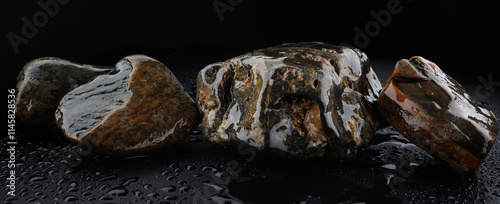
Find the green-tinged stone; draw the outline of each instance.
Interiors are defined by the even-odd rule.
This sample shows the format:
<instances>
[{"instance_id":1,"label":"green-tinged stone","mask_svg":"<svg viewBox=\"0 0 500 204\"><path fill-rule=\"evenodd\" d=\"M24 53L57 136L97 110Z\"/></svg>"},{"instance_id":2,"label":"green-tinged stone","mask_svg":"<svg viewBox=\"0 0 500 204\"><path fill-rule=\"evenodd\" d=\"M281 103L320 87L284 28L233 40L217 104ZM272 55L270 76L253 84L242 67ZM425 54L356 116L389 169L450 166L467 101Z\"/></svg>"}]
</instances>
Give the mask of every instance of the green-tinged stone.
<instances>
[{"instance_id":1,"label":"green-tinged stone","mask_svg":"<svg viewBox=\"0 0 500 204\"><path fill-rule=\"evenodd\" d=\"M80 64L53 57L37 58L29 62L24 66L19 75L17 81L16 112L16 119L25 124L45 126L55 126L54 113L62 97L71 90L80 85L89 81L98 75L106 73L110 71L112 67L106 67Z\"/></svg>"}]
</instances>

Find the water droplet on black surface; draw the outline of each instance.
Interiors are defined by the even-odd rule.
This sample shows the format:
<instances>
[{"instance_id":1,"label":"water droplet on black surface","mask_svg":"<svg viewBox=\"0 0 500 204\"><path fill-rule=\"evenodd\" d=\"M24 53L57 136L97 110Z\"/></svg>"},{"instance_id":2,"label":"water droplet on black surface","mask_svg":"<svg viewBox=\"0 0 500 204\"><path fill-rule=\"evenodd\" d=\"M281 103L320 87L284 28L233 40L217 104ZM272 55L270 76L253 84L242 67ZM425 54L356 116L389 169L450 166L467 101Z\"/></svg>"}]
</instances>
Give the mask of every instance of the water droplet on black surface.
<instances>
[{"instance_id":1,"label":"water droplet on black surface","mask_svg":"<svg viewBox=\"0 0 500 204\"><path fill-rule=\"evenodd\" d=\"M179 190L181 192L188 192L192 190L194 190L190 187L180 187Z\"/></svg>"},{"instance_id":2,"label":"water droplet on black surface","mask_svg":"<svg viewBox=\"0 0 500 204\"><path fill-rule=\"evenodd\" d=\"M159 194L154 192L152 193L147 194L147 197L158 198L159 196Z\"/></svg>"},{"instance_id":3,"label":"water droplet on black surface","mask_svg":"<svg viewBox=\"0 0 500 204\"><path fill-rule=\"evenodd\" d=\"M102 182L110 180L114 180L118 178L117 176L106 176L108 177L104 177L98 180L97 182Z\"/></svg>"},{"instance_id":4,"label":"water droplet on black surface","mask_svg":"<svg viewBox=\"0 0 500 204\"><path fill-rule=\"evenodd\" d=\"M109 188L111 186L107 184L105 184L99 187L100 192L101 191L103 191Z\"/></svg>"},{"instance_id":5,"label":"water droplet on black surface","mask_svg":"<svg viewBox=\"0 0 500 204\"><path fill-rule=\"evenodd\" d=\"M74 187L72 188L78 187L78 184L75 182L71 182L69 185L69 187Z\"/></svg>"},{"instance_id":6,"label":"water droplet on black surface","mask_svg":"<svg viewBox=\"0 0 500 204\"><path fill-rule=\"evenodd\" d=\"M114 198L107 196L101 196L99 199L99 200L104 201L114 200L112 199Z\"/></svg>"},{"instance_id":7,"label":"water droplet on black surface","mask_svg":"<svg viewBox=\"0 0 500 204\"><path fill-rule=\"evenodd\" d=\"M34 176L29 179L30 182L41 181L48 179L47 178L43 176Z\"/></svg>"},{"instance_id":8,"label":"water droplet on black surface","mask_svg":"<svg viewBox=\"0 0 500 204\"><path fill-rule=\"evenodd\" d=\"M166 186L164 187L159 189L159 191L166 192L175 192L177 188L175 187L177 186Z\"/></svg>"},{"instance_id":9,"label":"water droplet on black surface","mask_svg":"<svg viewBox=\"0 0 500 204\"><path fill-rule=\"evenodd\" d=\"M166 177L167 182L168 181L172 181L176 179L176 177L174 176L170 176Z\"/></svg>"},{"instance_id":10,"label":"water droplet on black surface","mask_svg":"<svg viewBox=\"0 0 500 204\"><path fill-rule=\"evenodd\" d=\"M138 177L133 177L135 178L130 178L126 179L122 182L122 186L126 186L133 182L137 181L138 179Z\"/></svg>"},{"instance_id":11,"label":"water droplet on black surface","mask_svg":"<svg viewBox=\"0 0 500 204\"><path fill-rule=\"evenodd\" d=\"M65 197L64 196L64 201L67 202L75 202L80 200L79 198L75 196L70 195Z\"/></svg>"},{"instance_id":12,"label":"water droplet on black surface","mask_svg":"<svg viewBox=\"0 0 500 204\"><path fill-rule=\"evenodd\" d=\"M177 182L178 185L185 185L187 182L185 180L179 179Z\"/></svg>"},{"instance_id":13,"label":"water droplet on black surface","mask_svg":"<svg viewBox=\"0 0 500 204\"><path fill-rule=\"evenodd\" d=\"M67 192L76 192L79 190L76 188L71 187L69 188L68 188Z\"/></svg>"},{"instance_id":14,"label":"water droplet on black surface","mask_svg":"<svg viewBox=\"0 0 500 204\"><path fill-rule=\"evenodd\" d=\"M196 167L192 165L189 165L185 168L190 171L196 170Z\"/></svg>"},{"instance_id":15,"label":"water droplet on black surface","mask_svg":"<svg viewBox=\"0 0 500 204\"><path fill-rule=\"evenodd\" d=\"M148 190L153 186L150 184L146 184L144 186L143 184L143 188L146 190Z\"/></svg>"},{"instance_id":16,"label":"water droplet on black surface","mask_svg":"<svg viewBox=\"0 0 500 204\"><path fill-rule=\"evenodd\" d=\"M202 166L202 171L213 172L217 171L217 169L211 166L204 166L203 168Z\"/></svg>"},{"instance_id":17,"label":"water droplet on black surface","mask_svg":"<svg viewBox=\"0 0 500 204\"><path fill-rule=\"evenodd\" d=\"M166 196L165 195L164 200L171 201L177 200L179 198L176 196Z\"/></svg>"},{"instance_id":18,"label":"water droplet on black surface","mask_svg":"<svg viewBox=\"0 0 500 204\"><path fill-rule=\"evenodd\" d=\"M135 191L132 191L135 196L138 197L140 197L144 194L142 192L138 190L133 190Z\"/></svg>"},{"instance_id":19,"label":"water droplet on black surface","mask_svg":"<svg viewBox=\"0 0 500 204\"><path fill-rule=\"evenodd\" d=\"M128 190L122 186L118 186L118 187L113 188L108 191L107 193L108 195L119 196L126 196L128 192Z\"/></svg>"}]
</instances>

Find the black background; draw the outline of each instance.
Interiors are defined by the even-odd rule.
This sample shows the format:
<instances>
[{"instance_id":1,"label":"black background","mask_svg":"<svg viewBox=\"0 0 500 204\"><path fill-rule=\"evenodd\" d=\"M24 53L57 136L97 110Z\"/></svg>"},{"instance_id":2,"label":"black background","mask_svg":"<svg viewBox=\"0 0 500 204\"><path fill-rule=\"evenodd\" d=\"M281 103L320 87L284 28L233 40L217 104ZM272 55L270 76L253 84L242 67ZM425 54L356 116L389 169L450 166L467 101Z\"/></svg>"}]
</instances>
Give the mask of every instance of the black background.
<instances>
[{"instance_id":1,"label":"black background","mask_svg":"<svg viewBox=\"0 0 500 204\"><path fill-rule=\"evenodd\" d=\"M157 58L161 57L172 51L189 49L195 47L249 50L266 47L286 42L307 41L321 41L336 44L345 43L355 46L355 26L365 31L365 26L376 20L369 12L387 10L389 1L287 1L213 0L197 1L187 0L151 2L147 1L91 1L70 0L65 4L59 4L55 15L37 19L41 25L34 36L26 39L27 43L20 44L16 54L8 38L8 32L23 37L23 16L30 22L34 22L33 17L44 11L37 1L18 0L14 1L0 1L0 9L2 58L8 62L2 66L3 77L9 88L14 88L16 75L24 64L35 57L54 56L74 61L95 64L113 65L125 55L142 53ZM386 27L381 26L379 31L372 27L375 33L367 46L361 48L371 58L395 60L419 55L437 63L445 72L452 73L458 69L467 69L478 72L493 73L496 69L497 30L498 16L494 2L449 1L445 2L439 1L394 0L402 11L392 15ZM231 8L223 13L223 21L219 16L213 2L219 2L219 9L225 5ZM235 56L243 53L235 52ZM46 0L40 2L52 2Z\"/></svg>"},{"instance_id":2,"label":"black background","mask_svg":"<svg viewBox=\"0 0 500 204\"><path fill-rule=\"evenodd\" d=\"M367 152L354 161L343 163L320 160L291 162L260 156L251 163L246 162L246 155L238 155L235 147L217 147L202 139L199 131L181 143L156 154L134 158L109 158L98 155L84 159L82 168L69 171L54 164L62 163L77 146L63 139L49 139L57 133L36 129L31 130L19 128L19 161L26 163L19 167L19 187L32 189L19 197L20 202L43 196L37 194L36 186L45 185L45 201L72 200L89 186L96 186L91 197L99 199L111 197L118 202L130 201L131 196L140 201L165 199L150 197L159 189L176 181L165 181L163 172L175 172L180 169L184 172L180 177L198 192L204 179L213 179L203 170L205 166L214 166L221 170L228 161L237 160L245 170L237 176L249 181L232 180L227 187L233 196L258 203L272 199L280 200L334 200L398 202L486 202L499 197L499 142L495 144L479 172L471 178L458 178L441 163L435 161L428 155L414 146L398 147L399 143L379 144L394 138L405 139L393 131L375 136ZM376 18L370 13L387 11L390 0L378 1L262 1L241 0L169 1L154 2L142 1L122 1L70 0L65 4L58 4L58 10L37 28L36 34L26 38L27 42L19 45L17 54L8 39L9 32L23 37L24 18L33 23L33 16L46 12L37 2L56 2L56 0L29 1L25 0L0 1L0 39L2 56L1 77L5 88L14 88L17 75L26 62L38 57L53 56L88 64L113 65L126 55L145 54L160 60L172 70L191 94L195 88L193 79L199 69L211 62L223 60L251 50L295 41L321 41L334 44L345 43L356 46L356 27L364 31L366 25L374 25ZM496 2L485 3L477 1L434 1L400 0L401 13L391 15L391 20L371 37L368 45L359 48L374 60L373 66L382 81L388 78L395 60L420 55L436 63L448 74L457 78L473 96L475 88L483 86L477 76L500 82L497 65L498 26L498 14ZM383 167L387 164L407 159L416 152L426 161L392 191L388 189L386 173L397 176L397 172ZM113 188L128 177L136 179L129 187L127 197L113 196L97 187L104 183ZM491 96L483 103L499 116L498 104L500 88L494 84ZM54 184L60 177L80 182L76 192L66 190L68 183ZM223 21L218 14L213 2L228 6L232 9L223 13ZM30 182L38 175L45 176L45 180ZM137 189L144 193L139 199L133 196ZM184 192L177 192L179 198L193 196ZM6 149L6 140L2 136L1 149ZM202 178L191 178L194 173L202 174ZM27 135L35 137L20 138Z\"/></svg>"}]
</instances>

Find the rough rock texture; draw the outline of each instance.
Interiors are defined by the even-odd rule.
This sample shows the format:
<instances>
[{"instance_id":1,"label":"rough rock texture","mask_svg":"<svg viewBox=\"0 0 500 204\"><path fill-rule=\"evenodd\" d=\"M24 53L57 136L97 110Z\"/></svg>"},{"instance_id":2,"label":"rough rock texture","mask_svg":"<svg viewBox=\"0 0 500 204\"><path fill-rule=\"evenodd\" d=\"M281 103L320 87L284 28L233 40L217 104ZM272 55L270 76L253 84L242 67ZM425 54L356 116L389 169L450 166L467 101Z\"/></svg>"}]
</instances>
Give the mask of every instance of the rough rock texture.
<instances>
[{"instance_id":1,"label":"rough rock texture","mask_svg":"<svg viewBox=\"0 0 500 204\"><path fill-rule=\"evenodd\" d=\"M197 82L197 92L198 106L204 114L202 126L203 133L211 142L222 143L233 142L247 144L261 150L270 149L282 155L294 157L317 157L325 155L336 158L351 158L369 142L377 126L375 103L381 89L381 85L371 67L367 56L359 50L317 42L303 42L286 44L258 50L222 62L209 65L200 71Z\"/></svg>"},{"instance_id":2,"label":"rough rock texture","mask_svg":"<svg viewBox=\"0 0 500 204\"><path fill-rule=\"evenodd\" d=\"M84 65L53 57L37 58L29 62L24 66L19 75L17 81L16 114L16 119L25 124L45 126L55 126L54 113L62 97L71 90L80 85L87 82L96 76L108 72L113 68L88 65Z\"/></svg>"},{"instance_id":3,"label":"rough rock texture","mask_svg":"<svg viewBox=\"0 0 500 204\"><path fill-rule=\"evenodd\" d=\"M472 174L478 170L494 142L499 130L498 121L492 112L486 109L473 100L463 87L445 73L435 64L421 57L416 56L409 60L403 59L398 62L392 75L385 84L378 103L379 110L384 118L404 136L421 148L438 158L448 163L450 167L460 175Z\"/></svg>"},{"instance_id":4,"label":"rough rock texture","mask_svg":"<svg viewBox=\"0 0 500 204\"><path fill-rule=\"evenodd\" d=\"M173 74L160 62L144 55L134 55L126 57L116 64L116 68L112 73L98 76L93 80L76 88L63 97L56 112L56 118L57 124L67 138L96 151L111 154L130 154L139 153L163 147L181 140L188 136L197 124L199 116L199 112L195 103L189 96Z\"/></svg>"}]
</instances>

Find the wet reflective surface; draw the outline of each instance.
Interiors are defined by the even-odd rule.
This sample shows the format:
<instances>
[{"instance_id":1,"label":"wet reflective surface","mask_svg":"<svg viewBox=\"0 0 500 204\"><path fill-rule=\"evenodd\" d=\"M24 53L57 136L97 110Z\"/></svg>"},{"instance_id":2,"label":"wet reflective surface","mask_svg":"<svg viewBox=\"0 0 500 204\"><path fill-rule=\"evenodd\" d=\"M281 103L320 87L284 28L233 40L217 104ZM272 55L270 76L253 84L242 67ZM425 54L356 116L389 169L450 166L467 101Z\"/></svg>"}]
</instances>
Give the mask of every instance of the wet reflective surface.
<instances>
[{"instance_id":1,"label":"wet reflective surface","mask_svg":"<svg viewBox=\"0 0 500 204\"><path fill-rule=\"evenodd\" d=\"M188 136L198 123L199 112L196 105L175 77L161 62L143 55L133 55L124 58L116 64L116 68L112 73L100 75L91 81L74 89L62 98L55 114L58 126L67 138L93 151L109 154L135 154L159 149L182 140Z\"/></svg>"},{"instance_id":2,"label":"wet reflective surface","mask_svg":"<svg viewBox=\"0 0 500 204\"><path fill-rule=\"evenodd\" d=\"M353 158L359 150L366 146L378 124L376 116L375 104L382 86L371 67L367 56L359 50L317 42L302 42L285 44L254 51L226 61L209 65L199 72L197 86L197 103L205 115L203 121L203 132L210 141L223 144L231 142L247 144L261 150L271 150L287 156L298 157L314 157L325 156L337 158Z\"/></svg>"},{"instance_id":3,"label":"wet reflective surface","mask_svg":"<svg viewBox=\"0 0 500 204\"><path fill-rule=\"evenodd\" d=\"M378 105L379 110L386 120L412 142L438 158L445 161L460 175L473 174L480 166L483 160L487 155L489 150L495 141L499 130L498 122L494 114L474 100L458 82L447 75L435 64L421 57L413 57L408 60L400 60L397 64L394 72L390 79L385 83Z\"/></svg>"},{"instance_id":4,"label":"wet reflective surface","mask_svg":"<svg viewBox=\"0 0 500 204\"><path fill-rule=\"evenodd\" d=\"M6 198L2 193L0 202L13 203L78 203L92 201L98 203L192 203L197 200L201 203L330 203L353 202L380 203L496 203L500 198L500 142L496 141L482 165L474 176L466 178L459 177L442 163L411 143L391 127L378 129L364 152L360 152L357 158L343 162L328 159L290 160L249 151L235 146L224 146L212 144L203 137L200 126L184 141L156 153L126 157L113 157L89 154L66 140L50 140L61 133L48 130L18 129L17 184L16 198ZM211 49L190 50L174 53L161 60L172 70L191 96L195 94L195 79L199 70L208 64L246 53ZM372 60L373 67L383 82L393 73L395 61ZM481 103L496 114L500 115L500 96L493 94ZM480 83L468 73L460 82L469 92L473 92ZM1 160L1 170L0 179L5 181L8 169L5 160ZM6 149L6 140L0 140L0 149ZM201 62L185 63L194 56ZM0 157L6 158L8 153L1 151Z\"/></svg>"},{"instance_id":5,"label":"wet reflective surface","mask_svg":"<svg viewBox=\"0 0 500 204\"><path fill-rule=\"evenodd\" d=\"M159 203L163 202L176 203L255 203L330 203L350 202L417 203L430 201L440 203L486 202L491 203L500 199L499 173L500 167L500 144L496 143L484 163L475 176L467 178L460 177L422 150L409 142L391 127L378 130L367 150L356 159L345 162L334 161L326 159L298 160L291 160L259 154L249 162L250 154L240 155L236 147L225 148L206 141L198 130L185 141L154 154L121 158L98 155L81 156L78 146L65 142L51 141L20 141L23 145L20 150L16 169L19 177L17 185L17 199L2 197L2 201L14 200L18 203L29 202L54 203L78 203L90 201L108 203ZM1 140L1 148L7 142ZM6 174L2 174L1 179L5 179ZM2 164L2 171L7 170Z\"/></svg>"}]
</instances>

